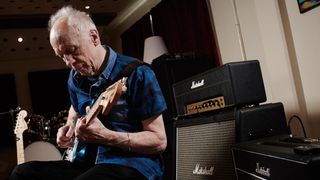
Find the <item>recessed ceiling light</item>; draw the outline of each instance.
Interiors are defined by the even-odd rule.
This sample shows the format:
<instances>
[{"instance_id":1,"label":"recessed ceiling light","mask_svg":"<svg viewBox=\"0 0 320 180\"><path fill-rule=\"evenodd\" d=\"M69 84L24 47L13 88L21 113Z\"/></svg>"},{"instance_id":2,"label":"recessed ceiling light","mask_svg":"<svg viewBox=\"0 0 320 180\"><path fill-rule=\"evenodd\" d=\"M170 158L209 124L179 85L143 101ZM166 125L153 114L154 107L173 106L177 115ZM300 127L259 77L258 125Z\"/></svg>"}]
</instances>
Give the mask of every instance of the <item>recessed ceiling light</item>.
<instances>
[{"instance_id":1,"label":"recessed ceiling light","mask_svg":"<svg viewBox=\"0 0 320 180\"><path fill-rule=\"evenodd\" d=\"M90 7L91 6L87 5L86 4L85 9L90 9Z\"/></svg>"},{"instance_id":2,"label":"recessed ceiling light","mask_svg":"<svg viewBox=\"0 0 320 180\"><path fill-rule=\"evenodd\" d=\"M23 38L22 37L18 37L17 41L18 39L18 42L22 42L23 40Z\"/></svg>"}]
</instances>

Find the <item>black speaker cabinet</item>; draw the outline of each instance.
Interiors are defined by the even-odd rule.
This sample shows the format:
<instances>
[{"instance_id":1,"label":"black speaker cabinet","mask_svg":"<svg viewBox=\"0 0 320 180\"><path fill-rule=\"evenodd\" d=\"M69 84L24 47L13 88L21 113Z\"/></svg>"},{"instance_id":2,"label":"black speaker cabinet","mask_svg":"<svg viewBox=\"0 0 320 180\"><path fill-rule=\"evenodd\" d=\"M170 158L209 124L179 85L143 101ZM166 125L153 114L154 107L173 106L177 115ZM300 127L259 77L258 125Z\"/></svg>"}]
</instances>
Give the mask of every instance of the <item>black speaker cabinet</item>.
<instances>
[{"instance_id":1,"label":"black speaker cabinet","mask_svg":"<svg viewBox=\"0 0 320 180\"><path fill-rule=\"evenodd\" d=\"M275 103L271 103L250 107L240 107L227 108L215 111L188 116L177 120L175 123L175 136L176 141L175 152L175 166L169 166L176 168L175 173L176 180L192 179L203 180L220 179L224 180L235 179L235 174L233 168L231 148L235 143L249 141L278 135L289 134L287 128L283 104L279 102Z\"/></svg>"},{"instance_id":2,"label":"black speaker cabinet","mask_svg":"<svg viewBox=\"0 0 320 180\"><path fill-rule=\"evenodd\" d=\"M234 180L235 176L232 159L231 147L235 142L235 121L234 117L235 109L230 109L213 115L193 117L186 119L181 119L176 121L176 180L213 180L211 179L220 180Z\"/></svg>"},{"instance_id":3,"label":"black speaker cabinet","mask_svg":"<svg viewBox=\"0 0 320 180\"><path fill-rule=\"evenodd\" d=\"M232 150L237 179L240 180L320 180L320 175L319 171L320 167L320 148L319 139L314 142L289 142L284 140L291 137L287 135L278 135L280 136L275 136L248 141L239 143L232 146Z\"/></svg>"},{"instance_id":4,"label":"black speaker cabinet","mask_svg":"<svg viewBox=\"0 0 320 180\"><path fill-rule=\"evenodd\" d=\"M266 96L261 72L260 65L258 60L249 60L251 61L232 62L219 67L213 68L209 70L173 84L173 88L177 112L178 116L182 116L201 112L235 106L239 107L247 105L257 104L266 101Z\"/></svg>"}]
</instances>

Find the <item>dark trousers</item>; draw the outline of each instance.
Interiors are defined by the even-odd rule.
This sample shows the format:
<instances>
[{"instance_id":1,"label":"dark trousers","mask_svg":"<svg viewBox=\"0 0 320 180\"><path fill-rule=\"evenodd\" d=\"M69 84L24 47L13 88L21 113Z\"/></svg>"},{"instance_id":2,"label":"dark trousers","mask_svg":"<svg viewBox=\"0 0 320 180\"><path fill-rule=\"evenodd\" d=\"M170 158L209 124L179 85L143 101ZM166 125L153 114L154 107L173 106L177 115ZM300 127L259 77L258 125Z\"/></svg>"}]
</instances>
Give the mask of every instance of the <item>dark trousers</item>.
<instances>
[{"instance_id":1,"label":"dark trousers","mask_svg":"<svg viewBox=\"0 0 320 180\"><path fill-rule=\"evenodd\" d=\"M96 165L88 169L84 170L74 167L72 163L68 161L32 161L17 165L10 175L9 180L90 180L110 180L131 179L144 180L146 179L141 173L136 170L132 168L127 167L113 164L106 164Z\"/></svg>"}]
</instances>

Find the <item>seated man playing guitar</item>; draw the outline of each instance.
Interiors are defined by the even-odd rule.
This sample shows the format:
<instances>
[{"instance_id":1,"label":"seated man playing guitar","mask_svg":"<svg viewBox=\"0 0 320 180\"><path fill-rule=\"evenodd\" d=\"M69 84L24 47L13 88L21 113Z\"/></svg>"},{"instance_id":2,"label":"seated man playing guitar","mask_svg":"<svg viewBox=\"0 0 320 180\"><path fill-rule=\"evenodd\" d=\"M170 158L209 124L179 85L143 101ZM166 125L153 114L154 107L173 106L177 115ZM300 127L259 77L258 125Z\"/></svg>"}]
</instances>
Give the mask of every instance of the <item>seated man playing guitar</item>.
<instances>
[{"instance_id":1,"label":"seated man playing guitar","mask_svg":"<svg viewBox=\"0 0 320 180\"><path fill-rule=\"evenodd\" d=\"M115 52L110 47L101 45L99 34L95 25L90 17L85 13L68 6L62 8L52 15L49 22L50 42L56 56L60 57L71 70L68 82L68 86L71 102L67 123L59 129L57 136L57 144L61 147L72 147L76 144L82 144L73 148L71 161L64 160L58 161L33 161L20 164L13 171L9 178L11 180L69 180L74 179L78 180L91 179L97 180L122 179L161 179L164 169L161 154L165 149L167 144L162 114L166 109L166 105L155 75L149 66L133 58Z\"/></svg>"}]
</instances>

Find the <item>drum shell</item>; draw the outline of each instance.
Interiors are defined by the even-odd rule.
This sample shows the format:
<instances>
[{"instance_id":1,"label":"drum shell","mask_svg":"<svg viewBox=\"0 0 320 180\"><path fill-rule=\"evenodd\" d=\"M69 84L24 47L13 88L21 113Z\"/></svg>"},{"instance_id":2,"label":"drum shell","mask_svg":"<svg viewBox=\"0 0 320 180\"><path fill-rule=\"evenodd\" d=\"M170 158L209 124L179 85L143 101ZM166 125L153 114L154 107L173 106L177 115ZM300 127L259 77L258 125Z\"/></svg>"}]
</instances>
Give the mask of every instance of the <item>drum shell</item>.
<instances>
[{"instance_id":1,"label":"drum shell","mask_svg":"<svg viewBox=\"0 0 320 180\"><path fill-rule=\"evenodd\" d=\"M47 161L58 160L62 160L62 157L60 152L55 146L48 142L42 141L36 141L27 146L24 151L25 155L25 162L37 160L35 161Z\"/></svg>"}]
</instances>

